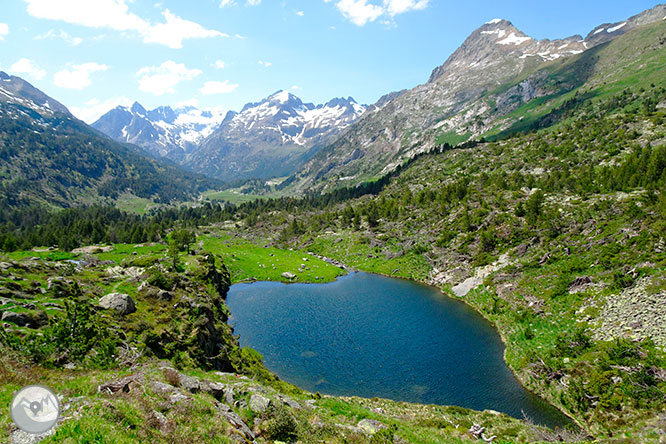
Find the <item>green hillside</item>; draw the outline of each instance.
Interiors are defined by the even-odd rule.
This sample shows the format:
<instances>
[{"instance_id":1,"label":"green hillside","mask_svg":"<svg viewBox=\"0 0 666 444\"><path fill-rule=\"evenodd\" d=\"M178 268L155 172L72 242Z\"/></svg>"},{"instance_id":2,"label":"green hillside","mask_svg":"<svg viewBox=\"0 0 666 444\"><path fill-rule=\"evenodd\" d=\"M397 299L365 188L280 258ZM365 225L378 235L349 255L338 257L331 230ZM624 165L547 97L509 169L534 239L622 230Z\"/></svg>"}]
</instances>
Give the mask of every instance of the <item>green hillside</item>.
<instances>
[{"instance_id":1,"label":"green hillside","mask_svg":"<svg viewBox=\"0 0 666 444\"><path fill-rule=\"evenodd\" d=\"M129 196L146 199L159 203L167 203L192 199L204 191L221 185L216 181L186 172L180 168L165 161L158 161L141 154L137 148L116 143L69 115L59 113L41 114L23 105L9 102L0 102L0 209L20 208L36 204L58 208L84 204L101 203L113 204L120 197L127 202Z\"/></svg>"}]
</instances>

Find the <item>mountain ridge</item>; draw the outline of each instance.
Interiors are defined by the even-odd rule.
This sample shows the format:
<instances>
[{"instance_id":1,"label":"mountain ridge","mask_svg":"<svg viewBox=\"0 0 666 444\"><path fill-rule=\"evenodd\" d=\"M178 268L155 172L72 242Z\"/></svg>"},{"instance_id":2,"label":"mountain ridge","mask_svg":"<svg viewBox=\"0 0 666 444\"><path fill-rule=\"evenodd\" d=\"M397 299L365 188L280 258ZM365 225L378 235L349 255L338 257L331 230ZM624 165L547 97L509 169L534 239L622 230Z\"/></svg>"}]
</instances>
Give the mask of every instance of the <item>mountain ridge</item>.
<instances>
[{"instance_id":1,"label":"mountain ridge","mask_svg":"<svg viewBox=\"0 0 666 444\"><path fill-rule=\"evenodd\" d=\"M152 159L136 147L118 143L77 119L61 104L20 78L0 73L0 157L3 166L0 175L0 208L5 209L42 205L53 208L104 202L108 204L116 202L122 195L162 203L196 198L202 191L222 185L217 181L187 172L168 161Z\"/></svg>"},{"instance_id":2,"label":"mountain ridge","mask_svg":"<svg viewBox=\"0 0 666 444\"><path fill-rule=\"evenodd\" d=\"M291 174L313 154L312 150L328 143L364 112L366 107L357 103L352 97L336 97L323 104L306 103L293 94L282 89L259 101L247 103L240 111L215 112L188 107L173 109L166 105L148 111L136 101L131 107L115 107L91 125L116 141L135 144L155 157L166 157L194 171L227 180L276 177Z\"/></svg>"},{"instance_id":3,"label":"mountain ridge","mask_svg":"<svg viewBox=\"0 0 666 444\"><path fill-rule=\"evenodd\" d=\"M514 111L536 99L560 97L585 83L585 77L594 72L594 54L586 58L584 54L609 43L644 25L662 22L666 12L666 5L661 4L616 24L598 26L590 34L587 41L578 35L562 39L538 41L527 36L506 20L499 19L488 22L477 28L445 62L433 70L427 82L385 99L380 107L372 107L337 140L322 149L291 178L288 192L298 194L311 190L323 191L373 180L391 171L408 159L444 143L456 144L492 131L501 132L514 126L522 116L511 116ZM565 74L551 74L572 60L579 60L580 74L572 68Z\"/></svg>"}]
</instances>

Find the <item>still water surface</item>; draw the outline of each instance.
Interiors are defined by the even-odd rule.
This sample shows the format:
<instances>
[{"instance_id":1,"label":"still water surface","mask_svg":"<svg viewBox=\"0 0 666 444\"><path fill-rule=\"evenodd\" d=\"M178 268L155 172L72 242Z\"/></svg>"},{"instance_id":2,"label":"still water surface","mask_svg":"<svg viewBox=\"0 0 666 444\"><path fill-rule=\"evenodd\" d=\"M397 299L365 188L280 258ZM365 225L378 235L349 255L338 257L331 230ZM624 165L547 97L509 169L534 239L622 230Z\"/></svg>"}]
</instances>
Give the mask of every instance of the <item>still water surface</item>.
<instances>
[{"instance_id":1,"label":"still water surface","mask_svg":"<svg viewBox=\"0 0 666 444\"><path fill-rule=\"evenodd\" d=\"M523 411L537 423L558 427L569 422L563 414L522 387L503 361L503 343L492 325L465 304L447 297L434 288L408 281L364 273L352 273L329 284L287 284L268 282L232 285L226 300L232 314L231 320L242 346L252 346L264 356L265 365L283 379L309 391L337 395L353 395L431 404L456 405L478 410L494 409L521 419Z\"/></svg>"}]
</instances>

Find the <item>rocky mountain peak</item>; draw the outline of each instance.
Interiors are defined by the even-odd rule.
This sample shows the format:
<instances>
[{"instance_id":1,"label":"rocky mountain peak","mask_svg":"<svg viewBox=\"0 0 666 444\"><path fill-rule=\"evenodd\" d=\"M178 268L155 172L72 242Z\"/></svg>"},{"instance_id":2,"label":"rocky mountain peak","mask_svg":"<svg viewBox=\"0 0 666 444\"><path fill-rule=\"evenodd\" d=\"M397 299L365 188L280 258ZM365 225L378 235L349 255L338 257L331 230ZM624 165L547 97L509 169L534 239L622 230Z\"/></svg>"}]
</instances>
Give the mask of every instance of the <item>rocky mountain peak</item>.
<instances>
[{"instance_id":1,"label":"rocky mountain peak","mask_svg":"<svg viewBox=\"0 0 666 444\"><path fill-rule=\"evenodd\" d=\"M161 106L147 113L147 117L151 120L156 121L163 121L169 123L174 123L178 116L171 107L167 106Z\"/></svg>"},{"instance_id":2,"label":"rocky mountain peak","mask_svg":"<svg viewBox=\"0 0 666 444\"><path fill-rule=\"evenodd\" d=\"M130 112L133 113L137 114L146 115L147 113L146 109L138 102L134 102L134 103L130 109Z\"/></svg>"}]
</instances>

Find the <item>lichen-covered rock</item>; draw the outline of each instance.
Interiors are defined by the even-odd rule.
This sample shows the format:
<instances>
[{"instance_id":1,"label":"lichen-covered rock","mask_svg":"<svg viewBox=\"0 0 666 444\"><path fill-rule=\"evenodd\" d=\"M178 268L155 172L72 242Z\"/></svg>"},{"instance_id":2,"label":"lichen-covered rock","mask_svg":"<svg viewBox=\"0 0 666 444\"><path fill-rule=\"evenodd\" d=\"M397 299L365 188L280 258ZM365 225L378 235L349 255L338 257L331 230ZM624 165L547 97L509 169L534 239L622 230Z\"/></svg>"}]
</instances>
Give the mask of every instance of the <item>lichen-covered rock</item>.
<instances>
[{"instance_id":1,"label":"lichen-covered rock","mask_svg":"<svg viewBox=\"0 0 666 444\"><path fill-rule=\"evenodd\" d=\"M253 393L250 398L249 403L249 407L252 411L262 413L269 407L271 401L267 398L256 393Z\"/></svg>"}]
</instances>

